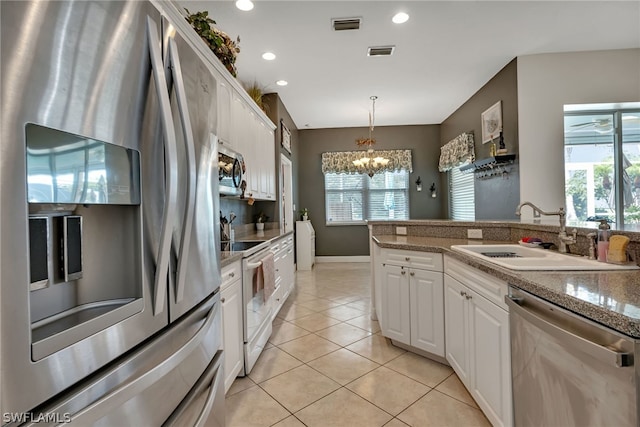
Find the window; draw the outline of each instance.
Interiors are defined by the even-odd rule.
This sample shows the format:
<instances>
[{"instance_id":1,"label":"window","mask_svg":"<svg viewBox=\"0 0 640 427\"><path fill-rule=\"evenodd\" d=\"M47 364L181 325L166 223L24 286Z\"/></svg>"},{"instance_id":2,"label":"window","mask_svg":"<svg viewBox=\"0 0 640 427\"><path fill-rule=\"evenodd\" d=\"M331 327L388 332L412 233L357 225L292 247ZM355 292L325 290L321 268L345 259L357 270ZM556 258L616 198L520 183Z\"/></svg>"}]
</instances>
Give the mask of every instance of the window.
<instances>
[{"instance_id":1,"label":"window","mask_svg":"<svg viewBox=\"0 0 640 427\"><path fill-rule=\"evenodd\" d=\"M474 173L470 172L464 173L457 167L450 170L449 175L449 182L450 218L454 220L466 220L475 221L475 202L474 179Z\"/></svg>"},{"instance_id":2,"label":"window","mask_svg":"<svg viewBox=\"0 0 640 427\"><path fill-rule=\"evenodd\" d=\"M395 219L404 220L409 219L409 172L404 170L376 174L371 178L365 174L347 174L325 173L326 224L362 224L366 220L388 220Z\"/></svg>"},{"instance_id":3,"label":"window","mask_svg":"<svg viewBox=\"0 0 640 427\"><path fill-rule=\"evenodd\" d=\"M605 218L627 229L640 229L640 110L620 110L614 109L605 111L578 111L565 113L564 125L565 137L565 193L567 201L567 219L593 221Z\"/></svg>"}]
</instances>

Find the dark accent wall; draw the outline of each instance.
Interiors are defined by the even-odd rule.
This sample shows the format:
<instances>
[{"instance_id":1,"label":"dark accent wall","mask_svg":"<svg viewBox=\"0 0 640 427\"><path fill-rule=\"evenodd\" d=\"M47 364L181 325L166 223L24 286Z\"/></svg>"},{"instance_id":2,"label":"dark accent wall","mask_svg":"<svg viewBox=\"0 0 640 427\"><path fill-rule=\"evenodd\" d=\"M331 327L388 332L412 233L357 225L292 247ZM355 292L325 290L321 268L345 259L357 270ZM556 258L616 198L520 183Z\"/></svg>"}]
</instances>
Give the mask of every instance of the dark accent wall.
<instances>
[{"instance_id":1,"label":"dark accent wall","mask_svg":"<svg viewBox=\"0 0 640 427\"><path fill-rule=\"evenodd\" d=\"M514 59L499 72L441 124L440 135L441 146L462 133L473 131L476 145L476 159L480 160L490 156L490 143L482 144L481 117L482 112L497 102L502 100L503 133L506 147L509 154L518 154L518 107L517 84L517 59ZM475 179L475 211L477 220L508 219L516 219L515 210L520 201L518 158L516 163L507 167L509 174L485 179ZM448 174L442 173L441 186L446 189L448 185ZM443 203L442 217L448 217L448 203Z\"/></svg>"},{"instance_id":2,"label":"dark accent wall","mask_svg":"<svg viewBox=\"0 0 640 427\"><path fill-rule=\"evenodd\" d=\"M321 153L329 151L350 151L359 149L355 143L356 139L368 136L368 128L345 128L298 130L299 145L298 167L299 209L307 208L316 233L316 256L357 256L369 254L367 225L327 226L325 214L324 179L321 169ZM410 219L432 219L441 218L443 198L446 194L439 185L439 173L437 169L440 150L440 130L438 125L417 125L413 126L396 126L376 127L373 136L377 141L375 149L412 149L413 171L410 176ZM432 182L437 185L438 198L431 198L428 190ZM418 176L422 178L423 192L417 192L415 182Z\"/></svg>"}]
</instances>

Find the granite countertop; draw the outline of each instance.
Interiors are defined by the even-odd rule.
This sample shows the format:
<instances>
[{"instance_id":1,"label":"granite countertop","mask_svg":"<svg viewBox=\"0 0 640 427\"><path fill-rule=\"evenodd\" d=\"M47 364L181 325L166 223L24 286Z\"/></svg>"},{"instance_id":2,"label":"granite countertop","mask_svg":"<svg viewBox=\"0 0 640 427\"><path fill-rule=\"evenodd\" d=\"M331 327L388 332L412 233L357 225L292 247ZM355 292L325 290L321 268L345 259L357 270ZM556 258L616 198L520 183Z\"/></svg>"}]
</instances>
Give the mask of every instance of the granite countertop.
<instances>
[{"instance_id":1,"label":"granite countertop","mask_svg":"<svg viewBox=\"0 0 640 427\"><path fill-rule=\"evenodd\" d=\"M451 250L451 245L478 244L501 244L514 242L486 241L446 238L388 235L373 236L379 247L445 253L470 265L518 287L539 297L634 338L640 338L640 274L639 270L617 271L516 271L503 268L492 263Z\"/></svg>"},{"instance_id":2,"label":"granite countertop","mask_svg":"<svg viewBox=\"0 0 640 427\"><path fill-rule=\"evenodd\" d=\"M294 231L284 232L279 229L268 229L263 231L255 231L243 234L234 240L238 242L245 241L270 241L293 234ZM234 262L242 259L244 251L221 251L220 255L221 267L224 267Z\"/></svg>"}]
</instances>

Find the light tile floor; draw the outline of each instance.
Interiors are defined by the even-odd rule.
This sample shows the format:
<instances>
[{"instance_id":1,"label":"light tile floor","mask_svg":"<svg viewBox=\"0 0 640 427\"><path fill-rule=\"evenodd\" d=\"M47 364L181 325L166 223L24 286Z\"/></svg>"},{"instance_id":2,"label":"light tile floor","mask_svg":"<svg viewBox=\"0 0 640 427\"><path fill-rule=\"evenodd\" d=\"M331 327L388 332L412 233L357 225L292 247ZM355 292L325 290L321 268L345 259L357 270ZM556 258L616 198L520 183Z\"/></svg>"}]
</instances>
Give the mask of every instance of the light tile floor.
<instances>
[{"instance_id":1,"label":"light tile floor","mask_svg":"<svg viewBox=\"0 0 640 427\"><path fill-rule=\"evenodd\" d=\"M270 341L248 377L236 379L226 397L226 418L228 427L259 427L334 426L338 427L461 426L486 426L490 424L451 368L393 346L380 332L378 322L370 320L369 263L320 263L310 272L302 271L296 272L296 286L275 321Z\"/></svg>"}]
</instances>

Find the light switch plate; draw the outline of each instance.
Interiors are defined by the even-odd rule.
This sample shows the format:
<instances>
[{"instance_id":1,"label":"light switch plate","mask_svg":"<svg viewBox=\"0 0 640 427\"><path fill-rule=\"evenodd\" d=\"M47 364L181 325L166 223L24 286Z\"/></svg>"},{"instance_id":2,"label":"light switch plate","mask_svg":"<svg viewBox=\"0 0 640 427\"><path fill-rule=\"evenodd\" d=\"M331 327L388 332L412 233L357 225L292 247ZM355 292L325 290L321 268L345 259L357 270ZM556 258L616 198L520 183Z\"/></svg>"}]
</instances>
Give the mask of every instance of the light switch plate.
<instances>
[{"instance_id":1,"label":"light switch plate","mask_svg":"<svg viewBox=\"0 0 640 427\"><path fill-rule=\"evenodd\" d=\"M482 229L468 229L467 232L467 237L470 239L481 239L483 238L482 233Z\"/></svg>"},{"instance_id":2,"label":"light switch plate","mask_svg":"<svg viewBox=\"0 0 640 427\"><path fill-rule=\"evenodd\" d=\"M396 235L407 235L407 228L405 227L396 227Z\"/></svg>"}]
</instances>

